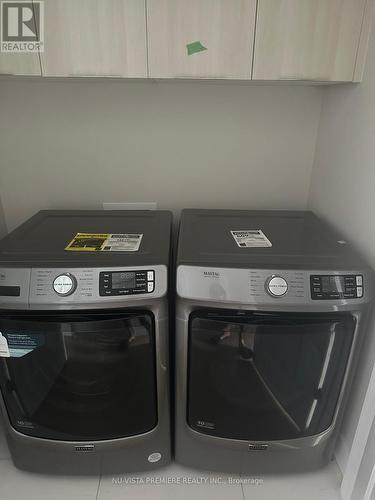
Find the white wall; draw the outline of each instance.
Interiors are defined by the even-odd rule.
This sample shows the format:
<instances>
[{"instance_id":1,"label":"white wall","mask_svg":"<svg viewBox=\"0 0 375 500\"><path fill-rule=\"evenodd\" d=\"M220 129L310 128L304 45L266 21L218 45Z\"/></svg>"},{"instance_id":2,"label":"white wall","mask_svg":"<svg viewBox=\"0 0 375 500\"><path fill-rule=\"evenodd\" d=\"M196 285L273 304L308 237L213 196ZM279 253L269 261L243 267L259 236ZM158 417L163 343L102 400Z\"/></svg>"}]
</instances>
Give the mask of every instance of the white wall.
<instances>
[{"instance_id":1,"label":"white wall","mask_svg":"<svg viewBox=\"0 0 375 500\"><path fill-rule=\"evenodd\" d=\"M375 30L373 29L363 84L357 85L336 86L324 89L315 161L312 177L309 206L319 214L328 220L353 242L367 259L371 265L375 267L375 110ZM344 423L337 457L344 470L352 442L366 389L375 358L375 326L371 326L357 377Z\"/></svg>"},{"instance_id":2,"label":"white wall","mask_svg":"<svg viewBox=\"0 0 375 500\"><path fill-rule=\"evenodd\" d=\"M171 208L177 211L183 207L306 208L321 101L321 88L290 86L254 86L234 84L129 82L119 81L13 81L0 81L0 191L9 230L41 208L101 208L101 202L142 201L156 201L159 208Z\"/></svg>"},{"instance_id":3,"label":"white wall","mask_svg":"<svg viewBox=\"0 0 375 500\"><path fill-rule=\"evenodd\" d=\"M0 240L6 233L6 229L5 218L2 203L0 198Z\"/></svg>"}]
</instances>

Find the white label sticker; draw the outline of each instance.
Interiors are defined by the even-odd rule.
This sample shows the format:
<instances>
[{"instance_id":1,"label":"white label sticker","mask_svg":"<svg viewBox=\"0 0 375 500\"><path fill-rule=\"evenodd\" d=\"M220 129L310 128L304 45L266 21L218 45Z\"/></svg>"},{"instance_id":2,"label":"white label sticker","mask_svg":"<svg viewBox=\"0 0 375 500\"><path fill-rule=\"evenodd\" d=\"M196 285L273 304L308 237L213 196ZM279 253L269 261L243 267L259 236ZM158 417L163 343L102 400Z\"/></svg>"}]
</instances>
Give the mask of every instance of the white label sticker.
<instances>
[{"instance_id":1,"label":"white label sticker","mask_svg":"<svg viewBox=\"0 0 375 500\"><path fill-rule=\"evenodd\" d=\"M103 246L102 251L126 251L130 252L134 251L138 251L142 240L143 234L111 234Z\"/></svg>"},{"instance_id":2,"label":"white label sticker","mask_svg":"<svg viewBox=\"0 0 375 500\"><path fill-rule=\"evenodd\" d=\"M0 357L10 357L10 354L7 340L4 336L3 338L1 331L0 333Z\"/></svg>"},{"instance_id":3,"label":"white label sticker","mask_svg":"<svg viewBox=\"0 0 375 500\"><path fill-rule=\"evenodd\" d=\"M262 231L259 229L255 230L231 230L231 233L235 241L240 248L258 247L272 247L272 244Z\"/></svg>"},{"instance_id":4,"label":"white label sticker","mask_svg":"<svg viewBox=\"0 0 375 500\"><path fill-rule=\"evenodd\" d=\"M7 333L5 338L0 331L0 357L8 357L17 358L25 356L29 354L39 347L45 344L44 335L38 334L29 334Z\"/></svg>"},{"instance_id":5,"label":"white label sticker","mask_svg":"<svg viewBox=\"0 0 375 500\"><path fill-rule=\"evenodd\" d=\"M149 455L148 460L150 463L154 463L159 461L160 460L162 456L161 453L157 452L156 452Z\"/></svg>"}]
</instances>

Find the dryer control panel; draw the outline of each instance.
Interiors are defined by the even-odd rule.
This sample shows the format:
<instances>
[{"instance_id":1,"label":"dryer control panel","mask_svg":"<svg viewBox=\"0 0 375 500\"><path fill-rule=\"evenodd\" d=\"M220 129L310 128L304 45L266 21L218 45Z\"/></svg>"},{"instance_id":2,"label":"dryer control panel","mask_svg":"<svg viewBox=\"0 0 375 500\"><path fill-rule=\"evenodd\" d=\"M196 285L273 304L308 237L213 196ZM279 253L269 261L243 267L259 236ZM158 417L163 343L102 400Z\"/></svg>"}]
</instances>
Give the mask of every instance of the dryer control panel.
<instances>
[{"instance_id":1,"label":"dryer control panel","mask_svg":"<svg viewBox=\"0 0 375 500\"><path fill-rule=\"evenodd\" d=\"M356 305L370 301L373 294L372 275L365 270L336 270L328 271L320 270L266 269L251 269L207 267L180 265L177 270L177 293L180 298L221 303L251 304L253 306L279 307L302 306L310 305L319 308L323 303L325 308L335 308L352 304Z\"/></svg>"}]
</instances>

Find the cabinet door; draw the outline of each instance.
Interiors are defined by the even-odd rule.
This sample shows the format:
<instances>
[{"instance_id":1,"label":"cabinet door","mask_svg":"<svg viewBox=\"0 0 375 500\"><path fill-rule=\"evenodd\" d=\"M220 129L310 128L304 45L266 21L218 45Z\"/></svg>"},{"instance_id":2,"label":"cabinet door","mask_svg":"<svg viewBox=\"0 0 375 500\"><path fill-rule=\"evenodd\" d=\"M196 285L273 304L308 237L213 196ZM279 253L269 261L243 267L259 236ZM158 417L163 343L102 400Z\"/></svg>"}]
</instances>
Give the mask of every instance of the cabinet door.
<instances>
[{"instance_id":1,"label":"cabinet door","mask_svg":"<svg viewBox=\"0 0 375 500\"><path fill-rule=\"evenodd\" d=\"M42 70L43 76L100 76L147 77L147 58L145 0L45 0L45 50L41 55Z\"/></svg>"},{"instance_id":2,"label":"cabinet door","mask_svg":"<svg viewBox=\"0 0 375 500\"><path fill-rule=\"evenodd\" d=\"M285 79L327 81L352 81L355 67L356 56L360 38L362 22L366 0L259 0L258 5L254 54L253 80L272 80Z\"/></svg>"},{"instance_id":3,"label":"cabinet door","mask_svg":"<svg viewBox=\"0 0 375 500\"><path fill-rule=\"evenodd\" d=\"M252 54L256 5L256 0L147 0L149 71L149 76L156 78L218 78L251 79Z\"/></svg>"},{"instance_id":4,"label":"cabinet door","mask_svg":"<svg viewBox=\"0 0 375 500\"><path fill-rule=\"evenodd\" d=\"M27 53L29 52L4 52L0 51L0 74L21 75L41 76L41 70L39 56L38 52ZM7 23L3 17L5 15L5 8L1 4L0 15L0 19L2 35L2 39L6 40L4 35L5 31L5 22L6 24L10 23L9 18ZM18 12L16 20L14 20L17 28L17 33L12 33L12 36L21 35L22 26L27 23L22 23L22 15ZM37 33L37 29L35 25L35 18L33 17L27 24L26 28L34 33ZM27 40L31 40L27 37L24 41L20 40L13 40L15 45L22 44ZM15 5L16 9L23 4L19 3ZM25 8L26 9L30 10L29 3Z\"/></svg>"},{"instance_id":5,"label":"cabinet door","mask_svg":"<svg viewBox=\"0 0 375 500\"><path fill-rule=\"evenodd\" d=\"M0 53L0 74L21 75L41 76L41 71L38 53L26 53L22 54L16 53Z\"/></svg>"}]
</instances>

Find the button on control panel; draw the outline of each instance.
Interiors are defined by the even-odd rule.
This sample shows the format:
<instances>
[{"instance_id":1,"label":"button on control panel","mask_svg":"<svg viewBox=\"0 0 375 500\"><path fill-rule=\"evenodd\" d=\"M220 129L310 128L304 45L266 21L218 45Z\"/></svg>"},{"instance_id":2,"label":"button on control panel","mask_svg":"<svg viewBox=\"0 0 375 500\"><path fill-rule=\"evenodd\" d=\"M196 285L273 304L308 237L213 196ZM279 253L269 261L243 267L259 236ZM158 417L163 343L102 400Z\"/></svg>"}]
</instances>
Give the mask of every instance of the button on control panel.
<instances>
[{"instance_id":1,"label":"button on control panel","mask_svg":"<svg viewBox=\"0 0 375 500\"><path fill-rule=\"evenodd\" d=\"M353 299L362 298L364 294L364 290L363 275L311 275L310 280L311 298L315 300Z\"/></svg>"},{"instance_id":2,"label":"button on control panel","mask_svg":"<svg viewBox=\"0 0 375 500\"><path fill-rule=\"evenodd\" d=\"M155 289L155 270L135 270L133 271L116 271L100 272L99 277L99 292L100 296L138 295L139 294L152 293Z\"/></svg>"},{"instance_id":3,"label":"button on control panel","mask_svg":"<svg viewBox=\"0 0 375 500\"><path fill-rule=\"evenodd\" d=\"M272 276L267 280L266 285L266 290L271 296L276 297L281 297L287 293L288 289L288 283L283 277L274 275L276 276Z\"/></svg>"},{"instance_id":4,"label":"button on control panel","mask_svg":"<svg viewBox=\"0 0 375 500\"><path fill-rule=\"evenodd\" d=\"M67 274L62 274L56 277L53 281L53 288L56 293L61 296L68 296L72 294L75 290L77 286L77 281L75 277L69 273L65 273Z\"/></svg>"}]
</instances>

